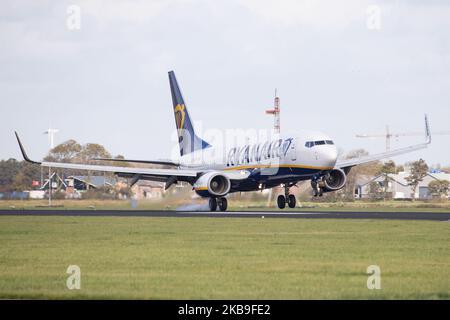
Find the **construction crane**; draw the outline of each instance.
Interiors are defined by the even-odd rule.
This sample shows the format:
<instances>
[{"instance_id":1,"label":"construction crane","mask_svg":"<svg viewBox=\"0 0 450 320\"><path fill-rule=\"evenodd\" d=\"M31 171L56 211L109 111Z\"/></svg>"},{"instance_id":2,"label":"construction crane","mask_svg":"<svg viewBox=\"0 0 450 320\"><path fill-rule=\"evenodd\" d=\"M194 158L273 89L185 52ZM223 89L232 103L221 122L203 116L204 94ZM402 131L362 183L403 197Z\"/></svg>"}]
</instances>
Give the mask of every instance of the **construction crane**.
<instances>
[{"instance_id":1,"label":"construction crane","mask_svg":"<svg viewBox=\"0 0 450 320\"><path fill-rule=\"evenodd\" d=\"M389 126L386 126L386 133L382 134L357 134L356 137L359 138L382 138L386 139L386 151L389 151L391 147L391 139L396 138L402 137L417 136L422 136L424 132L410 132L396 133L392 133ZM433 136L438 135L450 135L450 131L436 131L438 132L433 132Z\"/></svg>"}]
</instances>

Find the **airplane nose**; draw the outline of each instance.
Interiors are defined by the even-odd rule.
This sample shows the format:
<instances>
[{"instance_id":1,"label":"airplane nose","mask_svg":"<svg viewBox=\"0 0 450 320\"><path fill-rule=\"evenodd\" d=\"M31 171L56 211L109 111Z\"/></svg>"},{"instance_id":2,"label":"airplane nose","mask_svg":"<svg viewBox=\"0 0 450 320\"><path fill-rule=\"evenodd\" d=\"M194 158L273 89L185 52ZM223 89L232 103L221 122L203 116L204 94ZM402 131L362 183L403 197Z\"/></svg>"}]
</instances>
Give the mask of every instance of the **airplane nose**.
<instances>
[{"instance_id":1,"label":"airplane nose","mask_svg":"<svg viewBox=\"0 0 450 320\"><path fill-rule=\"evenodd\" d=\"M330 146L326 148L325 147L322 153L321 158L324 163L324 165L332 167L334 167L336 163L337 159L337 151L336 147L332 146Z\"/></svg>"}]
</instances>

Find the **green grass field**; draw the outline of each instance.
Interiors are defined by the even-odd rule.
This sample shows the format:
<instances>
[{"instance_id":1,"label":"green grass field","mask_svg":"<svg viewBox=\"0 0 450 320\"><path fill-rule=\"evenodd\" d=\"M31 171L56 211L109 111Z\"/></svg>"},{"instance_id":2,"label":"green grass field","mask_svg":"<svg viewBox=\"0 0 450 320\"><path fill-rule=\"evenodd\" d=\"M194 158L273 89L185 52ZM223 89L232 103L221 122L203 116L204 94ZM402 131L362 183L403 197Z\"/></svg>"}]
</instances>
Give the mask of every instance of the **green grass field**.
<instances>
[{"instance_id":1,"label":"green grass field","mask_svg":"<svg viewBox=\"0 0 450 320\"><path fill-rule=\"evenodd\" d=\"M56 217L0 216L0 298L51 298L88 299L92 298L185 299L333 299L450 299L450 222L358 220L252 219L218 218ZM69 265L78 265L81 269L81 290L66 289L66 270ZM381 267L381 290L368 290L366 268L375 264Z\"/></svg>"}]
</instances>

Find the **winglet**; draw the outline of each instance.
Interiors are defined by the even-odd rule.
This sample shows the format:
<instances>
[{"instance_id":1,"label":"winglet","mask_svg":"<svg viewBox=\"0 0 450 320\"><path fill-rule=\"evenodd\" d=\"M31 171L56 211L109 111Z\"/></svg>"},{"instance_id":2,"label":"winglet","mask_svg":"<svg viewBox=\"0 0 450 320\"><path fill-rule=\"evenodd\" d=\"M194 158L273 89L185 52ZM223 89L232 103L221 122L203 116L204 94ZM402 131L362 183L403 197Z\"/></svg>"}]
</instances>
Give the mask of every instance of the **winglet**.
<instances>
[{"instance_id":1,"label":"winglet","mask_svg":"<svg viewBox=\"0 0 450 320\"><path fill-rule=\"evenodd\" d=\"M429 115L425 114L425 130L426 140L426 144L430 144L432 140L431 136L431 132L429 123L428 116Z\"/></svg>"},{"instance_id":2,"label":"winglet","mask_svg":"<svg viewBox=\"0 0 450 320\"><path fill-rule=\"evenodd\" d=\"M15 135L17 140L23 157L25 161L36 164L42 164L39 162L37 162L30 159L27 155L19 137L17 132L15 130Z\"/></svg>"}]
</instances>

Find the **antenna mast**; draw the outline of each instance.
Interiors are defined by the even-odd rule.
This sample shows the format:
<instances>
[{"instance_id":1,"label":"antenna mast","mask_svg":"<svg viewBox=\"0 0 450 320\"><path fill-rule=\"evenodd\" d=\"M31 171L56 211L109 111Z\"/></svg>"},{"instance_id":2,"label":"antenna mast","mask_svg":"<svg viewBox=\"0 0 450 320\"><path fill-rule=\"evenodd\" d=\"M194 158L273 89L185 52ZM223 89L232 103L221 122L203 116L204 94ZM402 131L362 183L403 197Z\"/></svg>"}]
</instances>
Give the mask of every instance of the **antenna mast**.
<instances>
[{"instance_id":1,"label":"antenna mast","mask_svg":"<svg viewBox=\"0 0 450 320\"><path fill-rule=\"evenodd\" d=\"M276 134L280 134L280 100L277 94L277 89L275 89L274 104L273 109L269 109L265 111L266 114L273 115L274 117L274 133ZM269 207L271 202L273 190L271 187L269 193L268 197L267 206Z\"/></svg>"},{"instance_id":2,"label":"antenna mast","mask_svg":"<svg viewBox=\"0 0 450 320\"><path fill-rule=\"evenodd\" d=\"M274 116L274 132L278 134L280 133L280 100L278 96L277 95L277 89L275 89L275 91L274 104L273 109L266 110L265 113Z\"/></svg>"}]
</instances>

